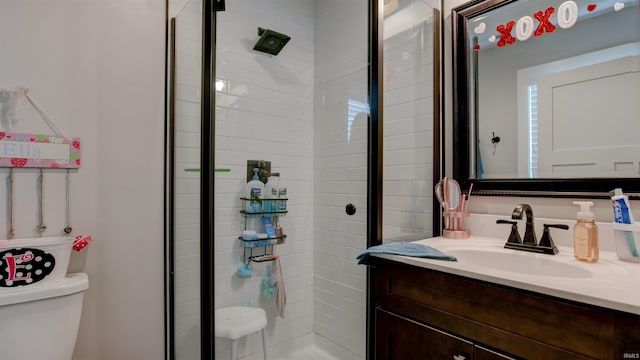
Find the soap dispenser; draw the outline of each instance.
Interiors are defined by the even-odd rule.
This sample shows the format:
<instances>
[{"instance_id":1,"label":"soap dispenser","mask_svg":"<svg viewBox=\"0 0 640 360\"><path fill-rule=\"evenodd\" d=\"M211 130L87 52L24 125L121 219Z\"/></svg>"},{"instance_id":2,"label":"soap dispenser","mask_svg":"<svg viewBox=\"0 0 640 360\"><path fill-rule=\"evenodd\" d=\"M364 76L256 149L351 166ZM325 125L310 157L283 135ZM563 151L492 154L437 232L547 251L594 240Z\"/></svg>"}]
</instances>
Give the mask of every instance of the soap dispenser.
<instances>
[{"instance_id":1,"label":"soap dispenser","mask_svg":"<svg viewBox=\"0 0 640 360\"><path fill-rule=\"evenodd\" d=\"M588 262L597 262L599 257L598 228L594 220L594 214L590 211L590 207L594 203L590 201L574 201L573 204L580 206L580 210L577 214L577 221L573 228L574 234L574 255L578 260Z\"/></svg>"},{"instance_id":2,"label":"soap dispenser","mask_svg":"<svg viewBox=\"0 0 640 360\"><path fill-rule=\"evenodd\" d=\"M247 187L246 196L247 194L246 213L247 217L260 217L262 210L262 201L264 198L265 187L263 182L259 180L259 168L254 168L252 180L247 183Z\"/></svg>"},{"instance_id":3,"label":"soap dispenser","mask_svg":"<svg viewBox=\"0 0 640 360\"><path fill-rule=\"evenodd\" d=\"M263 211L267 213L278 211L277 203L276 199L278 198L279 184L279 176L280 174L276 172L272 172L269 177L267 182L265 185L265 194L264 198L265 200L263 206Z\"/></svg>"}]
</instances>

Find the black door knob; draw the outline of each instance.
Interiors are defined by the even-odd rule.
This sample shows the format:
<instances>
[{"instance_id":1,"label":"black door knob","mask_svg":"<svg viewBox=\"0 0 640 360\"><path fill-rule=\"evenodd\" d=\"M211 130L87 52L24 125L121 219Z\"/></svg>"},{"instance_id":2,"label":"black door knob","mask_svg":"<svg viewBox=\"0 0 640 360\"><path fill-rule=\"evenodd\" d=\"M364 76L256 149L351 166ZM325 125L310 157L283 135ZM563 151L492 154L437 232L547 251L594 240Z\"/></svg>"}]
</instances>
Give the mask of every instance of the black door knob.
<instances>
[{"instance_id":1,"label":"black door knob","mask_svg":"<svg viewBox=\"0 0 640 360\"><path fill-rule=\"evenodd\" d=\"M356 211L356 206L350 203L346 205L345 210L348 215L354 215Z\"/></svg>"}]
</instances>

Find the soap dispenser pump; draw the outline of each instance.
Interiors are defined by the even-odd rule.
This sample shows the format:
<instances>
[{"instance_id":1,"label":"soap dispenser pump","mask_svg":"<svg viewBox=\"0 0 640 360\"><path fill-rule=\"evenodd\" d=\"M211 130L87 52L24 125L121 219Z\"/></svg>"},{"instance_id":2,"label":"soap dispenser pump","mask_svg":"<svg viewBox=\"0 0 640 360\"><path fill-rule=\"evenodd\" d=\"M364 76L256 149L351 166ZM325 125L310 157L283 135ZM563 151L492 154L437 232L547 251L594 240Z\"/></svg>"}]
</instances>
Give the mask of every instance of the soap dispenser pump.
<instances>
[{"instance_id":1,"label":"soap dispenser pump","mask_svg":"<svg viewBox=\"0 0 640 360\"><path fill-rule=\"evenodd\" d=\"M590 201L574 201L573 204L580 206L580 210L577 214L577 221L573 228L574 234L574 255L578 260L588 262L597 262L599 257L598 229L594 219L594 214L590 211L590 207L594 204Z\"/></svg>"}]
</instances>

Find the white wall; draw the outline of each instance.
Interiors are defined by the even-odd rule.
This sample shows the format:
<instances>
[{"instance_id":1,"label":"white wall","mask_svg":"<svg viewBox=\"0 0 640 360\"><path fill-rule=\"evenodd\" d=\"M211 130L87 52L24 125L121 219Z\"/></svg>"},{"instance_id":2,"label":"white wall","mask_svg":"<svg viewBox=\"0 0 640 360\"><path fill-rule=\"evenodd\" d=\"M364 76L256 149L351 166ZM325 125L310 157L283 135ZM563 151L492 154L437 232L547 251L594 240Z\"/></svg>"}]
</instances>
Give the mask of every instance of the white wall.
<instances>
[{"instance_id":1,"label":"white wall","mask_svg":"<svg viewBox=\"0 0 640 360\"><path fill-rule=\"evenodd\" d=\"M164 59L165 6L163 1L139 0L41 2L29 1L4 1L0 3L0 88L9 88L21 84L29 86L34 96L65 135L80 137L82 142L82 167L71 175L71 224L74 234L90 234L95 240L82 252L73 254L70 272L87 271L90 283L85 299L75 359L159 359L163 357L163 227ZM36 171L17 171L15 197L21 203L16 210L17 237L33 237L36 223ZM58 235L64 227L64 175L48 170L45 174L45 223L49 226L45 236ZM25 120L20 132L47 131L35 113L25 110ZM5 233L6 206L0 208L1 232Z\"/></svg>"}]
</instances>

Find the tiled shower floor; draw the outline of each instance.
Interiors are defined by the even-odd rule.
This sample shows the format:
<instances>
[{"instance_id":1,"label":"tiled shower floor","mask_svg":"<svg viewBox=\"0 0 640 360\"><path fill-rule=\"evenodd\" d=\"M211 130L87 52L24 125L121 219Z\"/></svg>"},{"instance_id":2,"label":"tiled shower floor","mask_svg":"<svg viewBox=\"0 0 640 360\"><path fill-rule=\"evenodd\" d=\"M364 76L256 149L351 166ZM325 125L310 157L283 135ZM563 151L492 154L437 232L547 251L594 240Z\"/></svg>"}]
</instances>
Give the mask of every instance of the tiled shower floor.
<instances>
[{"instance_id":1,"label":"tiled shower floor","mask_svg":"<svg viewBox=\"0 0 640 360\"><path fill-rule=\"evenodd\" d=\"M298 350L293 353L285 358L281 358L280 360L340 360L325 352L315 346L310 346L303 349Z\"/></svg>"}]
</instances>

